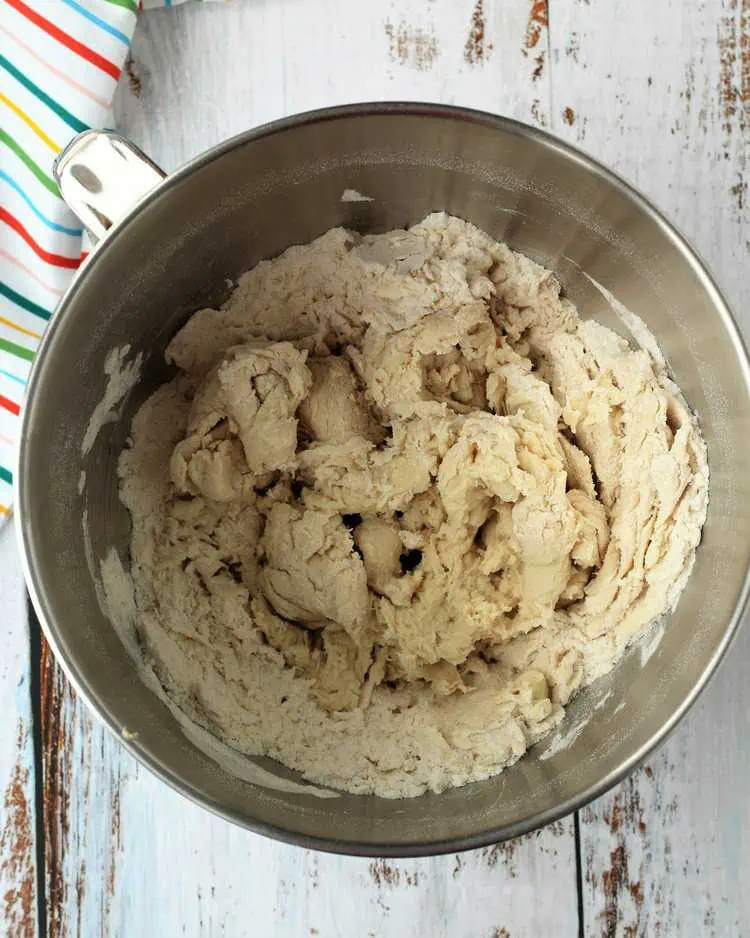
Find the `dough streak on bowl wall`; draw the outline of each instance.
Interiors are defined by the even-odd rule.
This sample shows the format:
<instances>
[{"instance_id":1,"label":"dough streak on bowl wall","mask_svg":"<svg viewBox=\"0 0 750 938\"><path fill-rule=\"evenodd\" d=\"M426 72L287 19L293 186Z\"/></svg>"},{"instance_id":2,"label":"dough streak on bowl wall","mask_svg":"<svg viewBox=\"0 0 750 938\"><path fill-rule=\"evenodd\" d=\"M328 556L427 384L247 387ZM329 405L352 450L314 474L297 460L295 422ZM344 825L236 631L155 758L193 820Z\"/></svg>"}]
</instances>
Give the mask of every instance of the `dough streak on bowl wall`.
<instances>
[{"instance_id":1,"label":"dough streak on bowl wall","mask_svg":"<svg viewBox=\"0 0 750 938\"><path fill-rule=\"evenodd\" d=\"M121 497L133 517L132 565L141 653L174 704L220 740L243 753L269 755L314 781L350 791L401 798L498 774L559 724L572 695L611 668L625 647L674 606L691 569L706 512L708 489L706 451L696 422L662 362L594 321L582 321L551 273L460 219L436 213L409 230L367 237L338 228L245 274L224 308L200 310L176 336L166 352L180 374L148 399L134 418L131 443L120 459Z\"/></svg>"}]
</instances>

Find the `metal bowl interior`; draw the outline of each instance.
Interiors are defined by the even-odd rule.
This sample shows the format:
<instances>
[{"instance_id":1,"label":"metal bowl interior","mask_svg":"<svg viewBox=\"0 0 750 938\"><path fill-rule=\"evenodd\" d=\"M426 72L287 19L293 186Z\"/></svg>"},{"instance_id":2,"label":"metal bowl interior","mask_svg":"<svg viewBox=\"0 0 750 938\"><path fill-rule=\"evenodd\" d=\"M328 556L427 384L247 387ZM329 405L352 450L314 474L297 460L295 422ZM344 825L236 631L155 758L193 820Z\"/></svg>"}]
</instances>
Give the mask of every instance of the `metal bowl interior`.
<instances>
[{"instance_id":1,"label":"metal bowl interior","mask_svg":"<svg viewBox=\"0 0 750 938\"><path fill-rule=\"evenodd\" d=\"M522 833L571 811L616 782L666 736L706 683L728 645L744 606L750 557L750 479L743 454L750 435L750 391L746 353L726 306L703 266L676 232L633 190L593 161L539 131L490 115L433 106L379 105L336 109L285 120L231 140L177 172L109 234L73 285L48 331L34 369L25 412L19 471L19 527L32 597L55 652L80 693L115 732L137 730L137 737L123 742L165 781L213 811L248 828L300 844L349 853L399 855L434 853L487 844ZM624 334L623 326L590 277L641 317L656 336L706 436L712 476L709 515L693 574L656 650L648 658L637 648L627 654L614 672L572 702L562 731L581 724L578 737L554 754L544 742L499 777L436 795L401 801L346 795L331 799L255 786L217 765L187 738L165 706L146 687L98 602L81 532L85 510L95 560L113 544L127 564L130 520L118 500L116 466L136 406L168 375L162 354L169 339L192 311L227 297L226 281L293 244L306 242L337 224L375 232L415 222L432 210L446 210L475 224L557 272L567 294L585 317L594 317ZM85 460L80 444L106 383L104 360L108 350L126 345L146 356L141 381L124 402L118 419L104 426ZM341 201L345 188L365 192L372 202ZM288 775L279 765L261 760L273 772ZM79 494L81 470L88 481Z\"/></svg>"}]
</instances>

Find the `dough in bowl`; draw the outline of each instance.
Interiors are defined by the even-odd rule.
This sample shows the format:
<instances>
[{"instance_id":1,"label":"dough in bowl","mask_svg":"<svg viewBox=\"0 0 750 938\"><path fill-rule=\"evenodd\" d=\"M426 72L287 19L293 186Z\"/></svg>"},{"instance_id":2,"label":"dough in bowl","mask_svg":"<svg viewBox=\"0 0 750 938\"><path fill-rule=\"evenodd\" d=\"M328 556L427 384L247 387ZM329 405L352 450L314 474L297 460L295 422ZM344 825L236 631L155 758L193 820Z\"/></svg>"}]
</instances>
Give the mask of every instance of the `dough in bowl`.
<instances>
[{"instance_id":1,"label":"dough in bowl","mask_svg":"<svg viewBox=\"0 0 750 938\"><path fill-rule=\"evenodd\" d=\"M173 339L166 353L180 374L150 397L133 420L132 443L121 456L121 496L133 517L132 562L142 652L172 702L216 737L243 753L270 755L310 780L358 793L405 798L498 774L558 725L573 694L610 669L626 646L675 605L691 569L706 512L708 478L705 448L694 417L661 362L595 321L582 321L553 274L460 219L436 213L410 229L363 236L338 228L245 274L224 308L199 310Z\"/></svg>"}]
</instances>

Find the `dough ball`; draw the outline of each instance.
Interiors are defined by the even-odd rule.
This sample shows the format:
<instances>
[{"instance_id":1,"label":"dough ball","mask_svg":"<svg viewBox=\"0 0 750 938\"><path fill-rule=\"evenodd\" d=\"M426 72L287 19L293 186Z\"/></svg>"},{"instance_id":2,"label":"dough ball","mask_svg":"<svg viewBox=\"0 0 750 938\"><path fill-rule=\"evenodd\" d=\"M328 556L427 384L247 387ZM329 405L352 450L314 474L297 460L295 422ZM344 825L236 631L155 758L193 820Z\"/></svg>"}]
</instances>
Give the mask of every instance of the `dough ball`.
<instances>
[{"instance_id":1,"label":"dough ball","mask_svg":"<svg viewBox=\"0 0 750 938\"><path fill-rule=\"evenodd\" d=\"M270 509L261 543L266 563L262 571L263 592L271 605L283 618L307 623L330 622L337 623L353 636L360 637L370 618L370 600L365 569L361 559L353 549L353 541L340 516L332 512L299 509L289 504L276 504Z\"/></svg>"},{"instance_id":2,"label":"dough ball","mask_svg":"<svg viewBox=\"0 0 750 938\"><path fill-rule=\"evenodd\" d=\"M363 397L357 386L356 378L348 361L340 357L331 356L323 359L309 359L307 364L312 376L312 385L308 394L299 406L298 417L313 439L325 443L343 443L355 436L378 442L384 438L384 431L367 410Z\"/></svg>"},{"instance_id":3,"label":"dough ball","mask_svg":"<svg viewBox=\"0 0 750 938\"><path fill-rule=\"evenodd\" d=\"M296 459L297 437L296 410L311 386L312 376L305 364L306 352L297 350L291 343L267 343L255 342L230 349L196 392L188 421L186 438L175 446L171 462L171 477L178 491L202 495L220 501L252 496L254 486L267 482L269 472L294 468Z\"/></svg>"}]
</instances>

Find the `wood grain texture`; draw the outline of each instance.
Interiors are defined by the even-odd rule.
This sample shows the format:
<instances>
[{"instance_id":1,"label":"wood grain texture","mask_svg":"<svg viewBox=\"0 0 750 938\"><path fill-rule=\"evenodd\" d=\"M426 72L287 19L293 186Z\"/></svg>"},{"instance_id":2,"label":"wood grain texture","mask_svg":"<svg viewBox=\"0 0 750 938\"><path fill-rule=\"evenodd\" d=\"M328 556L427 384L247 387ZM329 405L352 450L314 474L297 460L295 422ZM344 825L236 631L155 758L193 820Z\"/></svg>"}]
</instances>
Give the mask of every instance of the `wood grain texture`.
<instances>
[{"instance_id":1,"label":"wood grain texture","mask_svg":"<svg viewBox=\"0 0 750 938\"><path fill-rule=\"evenodd\" d=\"M393 2L352 3L341 0L237 0L227 4L187 5L178 9L151 12L140 18L130 62L114 103L117 125L170 169L228 136L288 114L314 108L372 100L425 100L483 108L541 124L550 122L550 97L546 0L404 0Z\"/></svg>"},{"instance_id":2,"label":"wood grain texture","mask_svg":"<svg viewBox=\"0 0 750 938\"><path fill-rule=\"evenodd\" d=\"M43 780L45 884L48 938L67 938L89 936L104 938L112 934L112 907L121 847L120 808L124 755L117 741L94 720L76 697L47 645L43 642L40 666L41 708L44 772Z\"/></svg>"},{"instance_id":3,"label":"wood grain texture","mask_svg":"<svg viewBox=\"0 0 750 938\"><path fill-rule=\"evenodd\" d=\"M0 622L3 645L0 657L0 733L0 933L8 938L37 938L36 854L34 797L35 775L32 730L33 721L30 688L30 648L26 617L25 592L12 524L6 524L0 531Z\"/></svg>"},{"instance_id":4,"label":"wood grain texture","mask_svg":"<svg viewBox=\"0 0 750 938\"><path fill-rule=\"evenodd\" d=\"M715 273L748 336L750 332L750 301L747 163L750 126L750 2L746 0L705 0L698 2L632 0L627 9L600 2L553 0L550 29L553 70L552 128L625 175L658 204L692 240ZM750 697L750 636L745 628L706 695L664 748L640 772L581 813L585 935L606 938L723 938L750 935L750 897L746 884L750 855L747 838L750 831L750 751L747 744Z\"/></svg>"}]
</instances>

